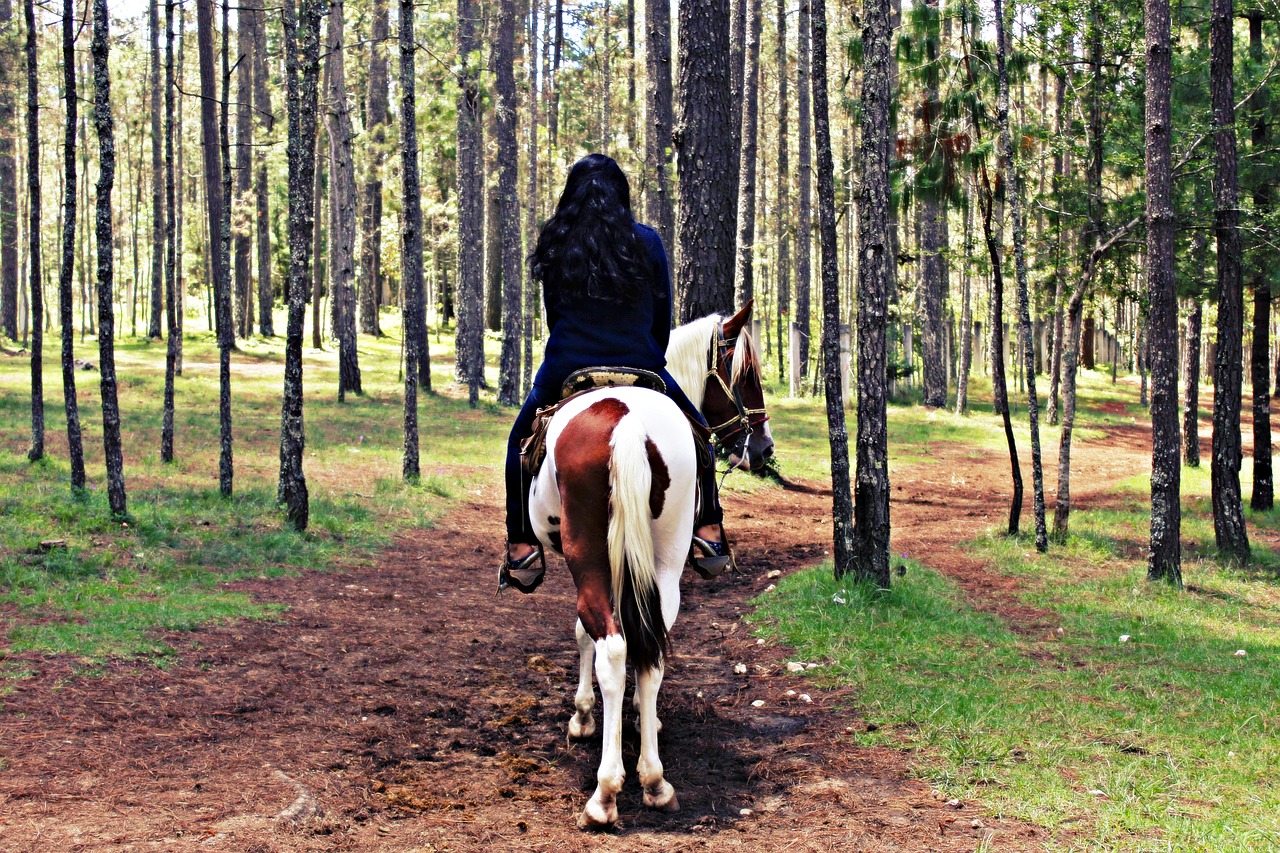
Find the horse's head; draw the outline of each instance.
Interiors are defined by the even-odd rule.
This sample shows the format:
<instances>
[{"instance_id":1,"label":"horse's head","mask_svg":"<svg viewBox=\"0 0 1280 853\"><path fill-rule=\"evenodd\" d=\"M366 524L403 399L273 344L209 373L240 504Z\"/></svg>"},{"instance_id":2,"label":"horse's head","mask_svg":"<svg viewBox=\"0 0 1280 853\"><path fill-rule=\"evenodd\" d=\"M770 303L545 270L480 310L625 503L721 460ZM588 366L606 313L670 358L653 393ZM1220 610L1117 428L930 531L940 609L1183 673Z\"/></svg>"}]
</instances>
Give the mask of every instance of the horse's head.
<instances>
[{"instance_id":1,"label":"horse's head","mask_svg":"<svg viewBox=\"0 0 1280 853\"><path fill-rule=\"evenodd\" d=\"M705 392L701 408L721 448L726 449L731 465L749 470L760 470L773 454L773 446L764 399L759 354L750 332L750 321L754 301L749 301L738 313L724 321L716 330L717 339L713 342Z\"/></svg>"}]
</instances>

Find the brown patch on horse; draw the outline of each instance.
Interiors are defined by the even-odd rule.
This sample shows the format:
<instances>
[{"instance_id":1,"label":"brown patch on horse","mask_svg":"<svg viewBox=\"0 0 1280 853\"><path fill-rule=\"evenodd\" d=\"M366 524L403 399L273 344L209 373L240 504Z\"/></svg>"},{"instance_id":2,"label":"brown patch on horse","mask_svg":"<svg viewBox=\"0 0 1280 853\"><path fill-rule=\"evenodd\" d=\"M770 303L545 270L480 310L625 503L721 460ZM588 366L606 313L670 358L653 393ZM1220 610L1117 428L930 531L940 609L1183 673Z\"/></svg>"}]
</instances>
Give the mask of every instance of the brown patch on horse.
<instances>
[{"instance_id":1,"label":"brown patch on horse","mask_svg":"<svg viewBox=\"0 0 1280 853\"><path fill-rule=\"evenodd\" d=\"M665 495L671 484L671 478L669 470L659 450L651 439L646 439L646 450L652 477L649 500L651 516L656 519L661 516L665 502Z\"/></svg>"},{"instance_id":2,"label":"brown patch on horse","mask_svg":"<svg viewBox=\"0 0 1280 853\"><path fill-rule=\"evenodd\" d=\"M609 514L609 469L611 457L610 441L615 426L630 411L622 401L606 396L575 416L562 430L556 444L556 465L563 509L560 535L563 553L578 590L577 614L589 636L597 640L609 634L620 633L610 601L612 580L607 545ZM566 483L573 483L572 490L565 487Z\"/></svg>"}]
</instances>

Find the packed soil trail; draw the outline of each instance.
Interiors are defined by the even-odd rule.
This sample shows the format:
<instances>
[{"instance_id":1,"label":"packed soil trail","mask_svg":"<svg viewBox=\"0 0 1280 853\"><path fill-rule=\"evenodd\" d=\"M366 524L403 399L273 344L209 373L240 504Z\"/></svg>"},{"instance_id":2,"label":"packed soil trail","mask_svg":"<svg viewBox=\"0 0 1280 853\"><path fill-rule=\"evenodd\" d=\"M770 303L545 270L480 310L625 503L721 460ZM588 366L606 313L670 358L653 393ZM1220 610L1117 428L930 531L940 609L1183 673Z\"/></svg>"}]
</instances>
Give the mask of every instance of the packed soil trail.
<instances>
[{"instance_id":1,"label":"packed soil trail","mask_svg":"<svg viewBox=\"0 0 1280 853\"><path fill-rule=\"evenodd\" d=\"M727 494L728 523L738 542L740 572L708 583L686 572L683 605L660 701L662 757L683 809L672 816L645 811L633 770L638 737L629 722L623 737L629 777L620 802L621 826L612 834L583 834L573 822L594 785L600 744L565 742L576 672L571 582L558 559L536 595L493 595L500 542L500 490L492 474L435 528L407 534L373 563L292 578L236 584L263 599L288 605L277 621L244 623L166 637L178 652L170 669L117 662L98 678L76 675L71 660L32 658L22 662L36 674L0 700L0 851L447 851L836 850L899 851L1040 850L1046 838L1036 827L985 817L974 804L950 804L910 775L907 754L856 746L849 733L874 724L851 711L856 695L822 690L785 666L795 655L756 640L741 620L750 600L781 574L820 562L831 542L830 496L815 488ZM1018 604L1012 588L954 546L1006 518L1007 461L960 450L894 476L894 547L956 577L976 605L1002 616L1017 630L1037 630L1045 615ZM1077 448L1076 502L1142 466L1143 435L1136 427Z\"/></svg>"}]
</instances>

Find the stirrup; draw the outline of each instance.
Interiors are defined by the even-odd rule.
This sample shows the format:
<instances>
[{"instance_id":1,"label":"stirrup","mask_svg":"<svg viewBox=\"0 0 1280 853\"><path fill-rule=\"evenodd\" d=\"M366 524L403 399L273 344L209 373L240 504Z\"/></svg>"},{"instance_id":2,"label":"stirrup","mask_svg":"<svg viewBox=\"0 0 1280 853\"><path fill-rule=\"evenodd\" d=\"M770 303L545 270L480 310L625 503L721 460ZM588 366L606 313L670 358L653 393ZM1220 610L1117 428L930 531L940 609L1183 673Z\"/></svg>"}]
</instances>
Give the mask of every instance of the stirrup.
<instances>
[{"instance_id":1,"label":"stirrup","mask_svg":"<svg viewBox=\"0 0 1280 853\"><path fill-rule=\"evenodd\" d=\"M533 592L543 583L545 572L545 560L541 546L535 546L533 552L518 560L512 560L508 552L504 554L504 560L499 572L498 587L499 593L510 587L528 595ZM538 564L535 566L535 557Z\"/></svg>"},{"instance_id":2,"label":"stirrup","mask_svg":"<svg viewBox=\"0 0 1280 853\"><path fill-rule=\"evenodd\" d=\"M721 524L721 541L713 542L694 535L692 541L690 552L690 562L697 573L703 578L708 580L713 579L734 565L733 553Z\"/></svg>"}]
</instances>

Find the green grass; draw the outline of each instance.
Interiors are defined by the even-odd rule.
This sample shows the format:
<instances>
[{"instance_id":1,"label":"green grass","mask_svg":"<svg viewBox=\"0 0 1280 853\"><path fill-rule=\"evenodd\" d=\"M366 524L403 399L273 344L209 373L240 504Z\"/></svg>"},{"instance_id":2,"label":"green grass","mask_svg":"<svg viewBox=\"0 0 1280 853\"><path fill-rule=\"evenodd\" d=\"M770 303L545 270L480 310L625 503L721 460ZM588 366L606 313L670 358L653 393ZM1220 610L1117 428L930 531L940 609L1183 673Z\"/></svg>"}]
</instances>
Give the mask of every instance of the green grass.
<instances>
[{"instance_id":1,"label":"green grass","mask_svg":"<svg viewBox=\"0 0 1280 853\"><path fill-rule=\"evenodd\" d=\"M1022 819L1049 828L1054 849L1254 851L1280 848L1280 634L1280 561L1275 554L1280 524L1276 514L1246 512L1255 558L1245 567L1221 564L1214 549L1208 469L1183 469L1185 593L1145 580L1150 481L1143 475L1119 484L1104 509L1072 511L1070 539L1039 556L1028 539L990 534L968 547L995 570L1021 579L1021 603L1043 610L1049 627L1033 636L1015 634L995 616L973 610L950 580L914 560L888 593L833 580L829 563L788 578L756 602L755 622L761 635L793 647L802 659L823 662L822 680L857 689L856 707L875 728L850 735L858 742L909 748L916 772L948 795L978 801L993 814ZM1121 390L1106 416L1126 419L1136 408L1135 389Z\"/></svg>"},{"instance_id":2,"label":"green grass","mask_svg":"<svg viewBox=\"0 0 1280 853\"><path fill-rule=\"evenodd\" d=\"M159 462L164 345L122 336L116 349L129 515L125 521L112 520L105 496L98 372L77 373L88 483L79 495L70 490L57 344L49 343L45 353L47 459L32 465L25 457L29 433L29 396L24 393L0 394L0 515L7 521L0 529L0 660L19 653L70 654L92 665L117 656L163 663L172 651L156 638L161 632L244 618L271 618L279 609L228 589L229 582L248 577L270 577L369 559L403 528L429 526L477 476L489 476L500 462L510 415L488 403L475 411L453 396L423 396L420 403L422 478L415 486L402 482L398 319L384 316L390 337L376 340L361 335L359 344L365 394L336 403L336 353L304 348L307 440L304 463L310 491L311 523L305 534L289 530L275 501L283 362L283 338L248 340L231 356L235 477L233 498L225 501L218 492L217 350L207 331L187 334L184 375L177 380L175 462ZM452 381L452 335L444 344L432 336L433 386L444 389ZM24 358L0 359L0 386L27 388L30 363ZM97 363L96 341L77 344L77 356ZM11 660L0 676L9 681L23 676L25 669ZM41 541L63 539L63 547L41 548ZM203 325L203 319L188 318L188 329Z\"/></svg>"}]
</instances>

